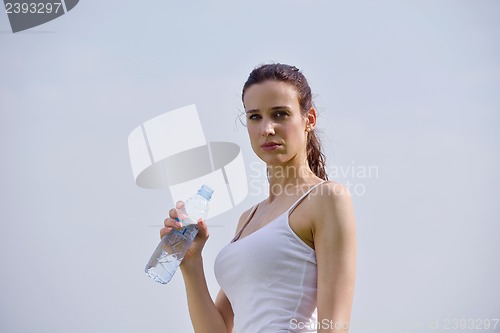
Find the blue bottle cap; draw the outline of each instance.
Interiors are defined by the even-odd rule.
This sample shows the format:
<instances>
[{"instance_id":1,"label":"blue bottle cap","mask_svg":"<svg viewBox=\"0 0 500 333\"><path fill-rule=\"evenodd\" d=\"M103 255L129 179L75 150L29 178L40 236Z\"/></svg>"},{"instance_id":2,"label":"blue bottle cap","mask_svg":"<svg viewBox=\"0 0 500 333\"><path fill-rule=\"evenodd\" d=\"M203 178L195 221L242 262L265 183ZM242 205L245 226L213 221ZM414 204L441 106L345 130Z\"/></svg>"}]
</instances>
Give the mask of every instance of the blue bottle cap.
<instances>
[{"instance_id":1,"label":"blue bottle cap","mask_svg":"<svg viewBox=\"0 0 500 333\"><path fill-rule=\"evenodd\" d=\"M214 191L212 188L205 184L203 185L202 185L198 191L197 195L198 194L205 198L205 199L210 200Z\"/></svg>"}]
</instances>

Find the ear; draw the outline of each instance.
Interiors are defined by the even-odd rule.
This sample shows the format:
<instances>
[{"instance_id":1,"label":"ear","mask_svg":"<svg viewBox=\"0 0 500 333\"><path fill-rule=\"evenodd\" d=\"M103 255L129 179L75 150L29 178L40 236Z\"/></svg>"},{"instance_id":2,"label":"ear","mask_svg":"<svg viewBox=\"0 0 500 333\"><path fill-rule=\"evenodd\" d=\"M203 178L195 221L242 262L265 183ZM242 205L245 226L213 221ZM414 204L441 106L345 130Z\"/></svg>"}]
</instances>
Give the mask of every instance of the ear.
<instances>
[{"instance_id":1,"label":"ear","mask_svg":"<svg viewBox=\"0 0 500 333\"><path fill-rule=\"evenodd\" d=\"M306 122L306 126L305 130L308 132L313 130L316 125L316 117L317 119L316 111L314 107L312 107L305 115Z\"/></svg>"}]
</instances>

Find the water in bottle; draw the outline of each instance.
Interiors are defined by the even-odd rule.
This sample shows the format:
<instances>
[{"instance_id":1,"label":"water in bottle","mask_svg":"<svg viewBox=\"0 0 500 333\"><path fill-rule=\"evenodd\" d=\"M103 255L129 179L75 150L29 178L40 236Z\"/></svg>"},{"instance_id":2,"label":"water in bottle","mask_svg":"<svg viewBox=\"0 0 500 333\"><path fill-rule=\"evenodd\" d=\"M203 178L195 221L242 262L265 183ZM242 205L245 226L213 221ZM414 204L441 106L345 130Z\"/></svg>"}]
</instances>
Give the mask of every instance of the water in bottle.
<instances>
[{"instance_id":1,"label":"water in bottle","mask_svg":"<svg viewBox=\"0 0 500 333\"><path fill-rule=\"evenodd\" d=\"M188 199L184 203L180 201L176 205L176 209L178 213L178 220L183 223L182 229L174 229L163 237L145 268L146 274L157 282L164 284L168 283L179 266L185 254L198 232L197 222L201 217L204 221L208 213L208 205L214 190L207 185L203 185L194 196Z\"/></svg>"}]
</instances>

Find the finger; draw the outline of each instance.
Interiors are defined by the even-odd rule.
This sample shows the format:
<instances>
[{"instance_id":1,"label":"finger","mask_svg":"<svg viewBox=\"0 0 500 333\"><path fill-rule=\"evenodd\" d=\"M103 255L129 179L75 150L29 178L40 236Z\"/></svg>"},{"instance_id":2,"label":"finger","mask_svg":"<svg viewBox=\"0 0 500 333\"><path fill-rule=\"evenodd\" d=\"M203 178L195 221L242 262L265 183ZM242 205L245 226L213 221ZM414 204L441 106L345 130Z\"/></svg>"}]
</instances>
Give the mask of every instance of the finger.
<instances>
[{"instance_id":1,"label":"finger","mask_svg":"<svg viewBox=\"0 0 500 333\"><path fill-rule=\"evenodd\" d=\"M180 220L185 220L187 217L187 213L186 211L184 202L180 201L179 200L176 204L175 208L177 216Z\"/></svg>"},{"instance_id":2,"label":"finger","mask_svg":"<svg viewBox=\"0 0 500 333\"><path fill-rule=\"evenodd\" d=\"M198 221L198 233L202 239L207 239L209 236L208 228L204 220L200 218Z\"/></svg>"},{"instance_id":3,"label":"finger","mask_svg":"<svg viewBox=\"0 0 500 333\"><path fill-rule=\"evenodd\" d=\"M175 219L169 218L168 218L164 220L164 225L165 227L178 228L182 227L182 223L176 218Z\"/></svg>"},{"instance_id":4,"label":"finger","mask_svg":"<svg viewBox=\"0 0 500 333\"><path fill-rule=\"evenodd\" d=\"M185 205L186 204L182 201L177 201L175 207L176 209L180 210L184 209Z\"/></svg>"},{"instance_id":5,"label":"finger","mask_svg":"<svg viewBox=\"0 0 500 333\"><path fill-rule=\"evenodd\" d=\"M175 208L173 208L169 210L169 217L173 219L177 217L178 217L177 212Z\"/></svg>"},{"instance_id":6,"label":"finger","mask_svg":"<svg viewBox=\"0 0 500 333\"><path fill-rule=\"evenodd\" d=\"M160 238L161 240L164 236L172 231L172 228L170 227L165 227L160 230Z\"/></svg>"}]
</instances>

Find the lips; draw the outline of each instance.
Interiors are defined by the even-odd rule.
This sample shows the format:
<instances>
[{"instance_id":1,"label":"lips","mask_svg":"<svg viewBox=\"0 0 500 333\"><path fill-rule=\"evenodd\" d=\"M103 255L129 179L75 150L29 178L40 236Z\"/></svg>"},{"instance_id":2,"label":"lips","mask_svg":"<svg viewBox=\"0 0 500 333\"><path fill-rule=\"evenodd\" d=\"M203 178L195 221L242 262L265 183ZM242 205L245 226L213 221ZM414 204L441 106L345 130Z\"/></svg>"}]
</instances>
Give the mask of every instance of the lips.
<instances>
[{"instance_id":1,"label":"lips","mask_svg":"<svg viewBox=\"0 0 500 333\"><path fill-rule=\"evenodd\" d=\"M262 150L267 151L271 151L276 149L280 147L281 145L281 144L274 142L268 142L261 145Z\"/></svg>"},{"instance_id":2,"label":"lips","mask_svg":"<svg viewBox=\"0 0 500 333\"><path fill-rule=\"evenodd\" d=\"M264 148L266 147L270 147L280 145L279 143L275 142L268 142L263 144L260 146Z\"/></svg>"}]
</instances>

